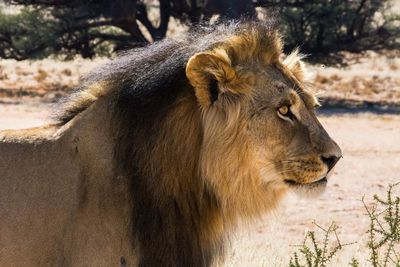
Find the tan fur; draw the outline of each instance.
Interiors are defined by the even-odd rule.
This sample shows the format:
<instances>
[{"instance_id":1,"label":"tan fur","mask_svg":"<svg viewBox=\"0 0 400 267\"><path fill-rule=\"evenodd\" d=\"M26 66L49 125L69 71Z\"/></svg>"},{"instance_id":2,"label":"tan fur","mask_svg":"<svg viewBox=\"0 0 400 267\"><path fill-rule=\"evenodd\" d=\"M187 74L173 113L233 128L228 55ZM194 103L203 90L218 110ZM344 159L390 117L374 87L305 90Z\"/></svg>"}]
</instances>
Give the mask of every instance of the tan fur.
<instances>
[{"instance_id":1,"label":"tan fur","mask_svg":"<svg viewBox=\"0 0 400 267\"><path fill-rule=\"evenodd\" d=\"M315 97L305 88L303 66L296 51L282 61L282 43L279 34L273 31L267 32L245 25L242 29L205 49L192 54L186 65L186 77L190 84L180 85L172 100L156 99L150 113L119 99L127 86L117 80L95 83L79 93L68 103L62 120L65 124L24 131L0 131L0 266L138 266L159 266L208 266L220 262L223 257L223 241L239 221L250 221L275 208L290 186L288 180L307 186L327 174L327 168L321 157L340 156L340 150L319 123L314 114ZM285 120L276 115L281 105L288 105L297 119ZM211 91L212 81L216 81L216 95Z\"/></svg>"},{"instance_id":2,"label":"tan fur","mask_svg":"<svg viewBox=\"0 0 400 267\"><path fill-rule=\"evenodd\" d=\"M83 90L79 91L71 96L68 100L63 106L63 110L60 119L62 121L68 121L74 117L82 111L89 107L101 97L107 94L111 87L108 81L100 81L102 82L92 84L87 87Z\"/></svg>"},{"instance_id":3,"label":"tan fur","mask_svg":"<svg viewBox=\"0 0 400 267\"><path fill-rule=\"evenodd\" d=\"M286 68L290 70L290 71L296 78L299 82L305 82L306 76L305 78L306 74L304 72L304 63L301 61L302 57L299 53L298 48L291 53L284 59L283 64Z\"/></svg>"}]
</instances>

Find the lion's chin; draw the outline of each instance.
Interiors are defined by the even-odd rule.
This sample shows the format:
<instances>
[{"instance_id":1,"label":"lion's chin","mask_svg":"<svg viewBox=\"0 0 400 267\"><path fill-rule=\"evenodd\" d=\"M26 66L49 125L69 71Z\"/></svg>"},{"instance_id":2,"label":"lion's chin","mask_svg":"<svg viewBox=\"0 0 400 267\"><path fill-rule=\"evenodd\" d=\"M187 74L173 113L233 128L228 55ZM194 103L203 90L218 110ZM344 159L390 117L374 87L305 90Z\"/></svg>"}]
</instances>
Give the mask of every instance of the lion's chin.
<instances>
[{"instance_id":1,"label":"lion's chin","mask_svg":"<svg viewBox=\"0 0 400 267\"><path fill-rule=\"evenodd\" d=\"M289 189L298 195L309 198L317 197L318 196L325 192L326 186L328 181L326 177L323 177L322 179L315 181L314 182L305 184L306 183L299 183L295 181L291 180L285 180L285 184L289 187Z\"/></svg>"}]
</instances>

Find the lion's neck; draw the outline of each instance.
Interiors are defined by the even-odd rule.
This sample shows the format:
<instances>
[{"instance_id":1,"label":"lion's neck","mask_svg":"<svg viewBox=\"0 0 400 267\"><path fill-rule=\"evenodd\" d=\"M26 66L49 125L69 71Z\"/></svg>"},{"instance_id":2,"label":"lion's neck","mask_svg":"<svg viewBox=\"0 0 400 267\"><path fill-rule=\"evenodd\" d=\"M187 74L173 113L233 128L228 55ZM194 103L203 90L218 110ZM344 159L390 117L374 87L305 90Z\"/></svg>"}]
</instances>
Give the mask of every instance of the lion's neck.
<instances>
[{"instance_id":1,"label":"lion's neck","mask_svg":"<svg viewBox=\"0 0 400 267\"><path fill-rule=\"evenodd\" d=\"M204 182L199 176L198 165L202 140L202 130L200 114L195 97L192 92L181 96L166 109L162 110L155 114L138 114L134 112L123 117L130 119L123 123L133 124L129 132L122 131L118 133L117 140L122 143L116 145L117 159L119 163L123 162L123 169L131 184L131 194L133 202L133 227L134 239L139 243L141 258L141 266L210 266L217 258L223 254L225 228L218 202L213 192L205 186Z\"/></svg>"}]
</instances>

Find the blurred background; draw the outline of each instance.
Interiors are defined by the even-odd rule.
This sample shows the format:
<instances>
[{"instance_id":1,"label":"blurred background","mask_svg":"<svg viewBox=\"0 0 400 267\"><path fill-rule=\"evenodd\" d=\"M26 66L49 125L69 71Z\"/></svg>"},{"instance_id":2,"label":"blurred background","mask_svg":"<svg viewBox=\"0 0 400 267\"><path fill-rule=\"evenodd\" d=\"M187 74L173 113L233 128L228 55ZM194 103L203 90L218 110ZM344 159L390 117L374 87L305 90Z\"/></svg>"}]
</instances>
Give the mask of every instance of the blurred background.
<instances>
[{"instance_id":1,"label":"blurred background","mask_svg":"<svg viewBox=\"0 0 400 267\"><path fill-rule=\"evenodd\" d=\"M305 61L311 73L310 85L320 98L323 106L318 112L320 119L330 134L342 148L345 157L338 164L325 194L311 199L290 195L279 210L259 222L246 227L241 227L232 242L233 247L226 266L304 266L289 263L295 252L299 250L308 230L322 233L322 245L325 231L333 221L339 226L329 245L352 243L344 248L340 248L338 254L330 260L330 266L348 266L354 259L361 264L351 266L400 266L400 216L389 225L393 242L379 249L394 251L386 264L377 265L372 258L370 233L371 217L365 214L379 205L373 194L385 195L390 185L400 181L400 0L213 0L87 0L0 0L0 129L15 129L39 126L51 122L51 114L59 99L69 94L80 82L81 77L92 69L117 56L119 52L151 43L166 38L177 38L198 24L208 25L226 20L243 18L266 19L274 15L279 21L279 27L284 36L286 53L297 47L306 56ZM400 190L395 186L393 194L400 197ZM336 234L341 237L342 243L337 243Z\"/></svg>"}]
</instances>

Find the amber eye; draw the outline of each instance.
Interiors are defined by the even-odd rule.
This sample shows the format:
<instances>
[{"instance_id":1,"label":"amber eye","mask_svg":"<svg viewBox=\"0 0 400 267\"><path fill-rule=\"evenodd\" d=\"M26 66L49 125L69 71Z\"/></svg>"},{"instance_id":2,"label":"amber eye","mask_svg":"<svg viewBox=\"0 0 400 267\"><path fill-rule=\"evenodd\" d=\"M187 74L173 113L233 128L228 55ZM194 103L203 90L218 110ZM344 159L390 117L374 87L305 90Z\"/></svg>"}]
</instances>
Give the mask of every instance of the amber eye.
<instances>
[{"instance_id":1,"label":"amber eye","mask_svg":"<svg viewBox=\"0 0 400 267\"><path fill-rule=\"evenodd\" d=\"M289 107L287 106L281 106L278 110L278 111L281 115L286 116L289 114Z\"/></svg>"},{"instance_id":2,"label":"amber eye","mask_svg":"<svg viewBox=\"0 0 400 267\"><path fill-rule=\"evenodd\" d=\"M295 117L291 111L289 105L286 105L279 107L277 111L277 114L281 119L289 121L294 121Z\"/></svg>"}]
</instances>

